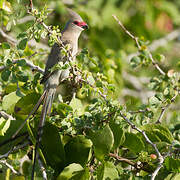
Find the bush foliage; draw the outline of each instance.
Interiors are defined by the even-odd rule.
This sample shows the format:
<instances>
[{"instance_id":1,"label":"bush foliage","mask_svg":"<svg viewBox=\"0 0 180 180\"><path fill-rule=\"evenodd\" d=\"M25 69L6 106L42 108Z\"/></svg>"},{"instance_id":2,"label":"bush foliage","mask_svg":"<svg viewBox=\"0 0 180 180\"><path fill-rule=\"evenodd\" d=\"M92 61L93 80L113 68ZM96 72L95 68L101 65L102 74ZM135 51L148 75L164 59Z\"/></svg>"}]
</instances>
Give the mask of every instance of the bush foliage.
<instances>
[{"instance_id":1,"label":"bush foliage","mask_svg":"<svg viewBox=\"0 0 180 180\"><path fill-rule=\"evenodd\" d=\"M180 129L179 97L180 89L180 73L179 51L180 23L180 1L157 0L141 0L137 1L125 0L94 0L88 1L80 0L64 1L57 0L33 1L33 9L29 1L17 0L0 0L0 14L1 20L0 33L1 37L0 42L0 85L0 179L29 179L31 175L38 123L41 112L41 106L35 115L31 116L15 138L13 136L32 110L43 92L43 87L40 82L47 57L50 51L50 47L57 41L68 18L66 7L72 8L81 15L90 27L87 32L83 32L79 41L79 51L76 62L71 62L67 64L60 64L55 67L65 69L70 67L72 71L69 78L64 82L58 90L59 94L54 101L51 115L47 117L40 146L38 150L39 157L35 172L35 179L45 179L46 174L48 179L55 179L59 180L74 179L84 180L93 179L103 180L130 179L179 179L180 165L179 155L180 151L179 135ZM112 16L114 13L132 35L134 39L127 34ZM174 37L174 33L179 34Z\"/></svg>"}]
</instances>

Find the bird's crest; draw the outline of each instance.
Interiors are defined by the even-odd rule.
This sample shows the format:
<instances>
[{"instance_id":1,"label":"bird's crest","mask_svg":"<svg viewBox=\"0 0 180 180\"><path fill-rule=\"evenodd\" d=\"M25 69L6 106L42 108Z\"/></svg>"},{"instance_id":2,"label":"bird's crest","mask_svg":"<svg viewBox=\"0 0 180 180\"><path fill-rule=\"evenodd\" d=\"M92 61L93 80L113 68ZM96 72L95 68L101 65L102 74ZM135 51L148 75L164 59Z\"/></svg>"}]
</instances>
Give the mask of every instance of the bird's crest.
<instances>
[{"instance_id":1,"label":"bird's crest","mask_svg":"<svg viewBox=\"0 0 180 180\"><path fill-rule=\"evenodd\" d=\"M80 15L75 12L71 9L67 8L67 10L70 16L70 19L73 21L81 21L79 22L83 21Z\"/></svg>"}]
</instances>

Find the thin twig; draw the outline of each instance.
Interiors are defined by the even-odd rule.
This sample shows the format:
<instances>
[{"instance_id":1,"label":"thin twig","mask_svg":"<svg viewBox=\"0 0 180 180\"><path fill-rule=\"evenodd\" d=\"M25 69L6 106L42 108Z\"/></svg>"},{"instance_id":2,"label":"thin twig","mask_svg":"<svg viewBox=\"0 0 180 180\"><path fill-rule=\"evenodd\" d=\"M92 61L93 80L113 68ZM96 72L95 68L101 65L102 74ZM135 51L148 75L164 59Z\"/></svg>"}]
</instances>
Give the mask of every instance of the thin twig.
<instances>
[{"instance_id":1,"label":"thin twig","mask_svg":"<svg viewBox=\"0 0 180 180\"><path fill-rule=\"evenodd\" d=\"M6 42L8 42L14 46L14 45L18 44L18 40L17 40L11 36L7 34L0 28L0 35L8 41ZM51 49L46 45L41 43L38 43L38 46L36 48L40 49L49 50ZM28 43L29 46L32 47L36 46L37 44L35 40L30 40Z\"/></svg>"},{"instance_id":2,"label":"thin twig","mask_svg":"<svg viewBox=\"0 0 180 180\"><path fill-rule=\"evenodd\" d=\"M121 162L124 162L130 165L139 170L141 169L147 172L152 172L151 169L146 168L142 165L144 164L140 162L140 164L134 162L126 158L121 157L116 154L110 153L109 152L109 156L112 157Z\"/></svg>"},{"instance_id":3,"label":"thin twig","mask_svg":"<svg viewBox=\"0 0 180 180\"><path fill-rule=\"evenodd\" d=\"M135 42L139 50L141 50L142 49L138 41L138 37L135 36L126 29L125 27L117 17L118 16L112 15L116 21L117 21L120 26L124 31L124 32L132 38ZM152 56L152 55L148 49L147 48L147 52L150 59L152 63L155 67L160 73L160 74L165 75L166 74L159 66L155 61Z\"/></svg>"},{"instance_id":4,"label":"thin twig","mask_svg":"<svg viewBox=\"0 0 180 180\"><path fill-rule=\"evenodd\" d=\"M0 159L7 158L9 155L13 150L13 149L12 147L9 151L2 155L0 155Z\"/></svg>"},{"instance_id":5,"label":"thin twig","mask_svg":"<svg viewBox=\"0 0 180 180\"><path fill-rule=\"evenodd\" d=\"M177 91L170 101L171 102L161 108L161 112L159 117L157 121L156 120L157 125L159 123L161 123L163 117L165 113L165 112L169 107L175 100L176 98L179 94L179 92Z\"/></svg>"},{"instance_id":6,"label":"thin twig","mask_svg":"<svg viewBox=\"0 0 180 180\"><path fill-rule=\"evenodd\" d=\"M155 180L155 178L157 175L159 171L163 166L163 162L165 162L163 161L161 162L159 162L158 166L156 168L151 177L151 180ZM167 153L167 154L163 156L163 159L165 160L166 157L170 156L172 150L172 146L171 144L170 149Z\"/></svg>"},{"instance_id":7,"label":"thin twig","mask_svg":"<svg viewBox=\"0 0 180 180\"><path fill-rule=\"evenodd\" d=\"M129 111L129 113L133 114L140 113L144 113L150 111L147 109L140 109L136 111Z\"/></svg>"},{"instance_id":8,"label":"thin twig","mask_svg":"<svg viewBox=\"0 0 180 180\"><path fill-rule=\"evenodd\" d=\"M130 165L135 167L135 164L137 163L135 163L130 160L129 159L118 156L117 154L109 153L109 156L114 158L118 160L119 161L124 162Z\"/></svg>"},{"instance_id":9,"label":"thin twig","mask_svg":"<svg viewBox=\"0 0 180 180\"><path fill-rule=\"evenodd\" d=\"M0 147L2 147L4 145L17 139L24 136L28 136L28 133L26 132L23 133L18 135L14 137L12 137L0 143Z\"/></svg>"},{"instance_id":10,"label":"thin twig","mask_svg":"<svg viewBox=\"0 0 180 180\"><path fill-rule=\"evenodd\" d=\"M32 143L29 141L27 142L26 142L22 144L18 145L15 147L15 146L10 149L9 151L2 155L0 155L0 159L7 158L8 158L9 154L13 153L19 150L20 149L21 149L29 145L30 144ZM24 140L23 139L23 141L24 141Z\"/></svg>"},{"instance_id":11,"label":"thin twig","mask_svg":"<svg viewBox=\"0 0 180 180\"><path fill-rule=\"evenodd\" d=\"M42 74L44 73L44 70L38 66L36 66L30 61L24 58L20 59L17 59L12 61L12 64L16 64L20 61L25 60L26 61L26 65L30 67L31 69L36 71ZM8 66L0 66L0 72L10 67Z\"/></svg>"},{"instance_id":12,"label":"thin twig","mask_svg":"<svg viewBox=\"0 0 180 180\"><path fill-rule=\"evenodd\" d=\"M159 39L153 41L148 47L149 51L151 51L151 52L156 50L158 48L167 45L168 42L173 40L179 37L180 35L180 29L177 29L171 32L165 36ZM127 59L128 62L131 62L129 61L133 58L131 57L138 56L139 54L139 52L134 53L130 54L129 54L126 59Z\"/></svg>"},{"instance_id":13,"label":"thin twig","mask_svg":"<svg viewBox=\"0 0 180 180\"><path fill-rule=\"evenodd\" d=\"M33 9L33 4L32 0L29 0L29 10L32 11Z\"/></svg>"},{"instance_id":14,"label":"thin twig","mask_svg":"<svg viewBox=\"0 0 180 180\"><path fill-rule=\"evenodd\" d=\"M14 45L17 43L17 40L12 37L8 35L0 28L0 32L1 36L5 38L8 42Z\"/></svg>"},{"instance_id":15,"label":"thin twig","mask_svg":"<svg viewBox=\"0 0 180 180\"><path fill-rule=\"evenodd\" d=\"M13 166L12 167L9 163L8 164L6 160L0 160L0 164L1 163L5 165L10 169L11 169L11 171L15 174L20 175L20 173L15 170Z\"/></svg>"},{"instance_id":16,"label":"thin twig","mask_svg":"<svg viewBox=\"0 0 180 180\"><path fill-rule=\"evenodd\" d=\"M15 118L3 111L0 111L0 117L2 117L6 119L7 120L8 119L13 120L17 120Z\"/></svg>"},{"instance_id":17,"label":"thin twig","mask_svg":"<svg viewBox=\"0 0 180 180\"><path fill-rule=\"evenodd\" d=\"M157 174L161 168L164 161L164 159L157 147L156 144L153 143L148 137L145 132L134 125L125 115L120 112L120 116L124 118L123 119L133 128L131 129L134 129L141 133L145 139L147 143L149 143L153 148L155 150L158 157L159 162L156 170L152 173L151 178L151 180L154 180Z\"/></svg>"}]
</instances>

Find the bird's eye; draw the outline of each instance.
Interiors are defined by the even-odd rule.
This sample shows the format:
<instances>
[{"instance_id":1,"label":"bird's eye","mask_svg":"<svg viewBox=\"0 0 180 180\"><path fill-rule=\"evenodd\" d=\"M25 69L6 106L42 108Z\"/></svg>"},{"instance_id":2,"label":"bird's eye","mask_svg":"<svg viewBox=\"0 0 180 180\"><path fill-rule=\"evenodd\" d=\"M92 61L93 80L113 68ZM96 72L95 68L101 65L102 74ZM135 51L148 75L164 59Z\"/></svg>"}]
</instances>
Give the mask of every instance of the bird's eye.
<instances>
[{"instance_id":1,"label":"bird's eye","mask_svg":"<svg viewBox=\"0 0 180 180\"><path fill-rule=\"evenodd\" d=\"M78 21L74 21L73 23L77 25L78 25Z\"/></svg>"}]
</instances>

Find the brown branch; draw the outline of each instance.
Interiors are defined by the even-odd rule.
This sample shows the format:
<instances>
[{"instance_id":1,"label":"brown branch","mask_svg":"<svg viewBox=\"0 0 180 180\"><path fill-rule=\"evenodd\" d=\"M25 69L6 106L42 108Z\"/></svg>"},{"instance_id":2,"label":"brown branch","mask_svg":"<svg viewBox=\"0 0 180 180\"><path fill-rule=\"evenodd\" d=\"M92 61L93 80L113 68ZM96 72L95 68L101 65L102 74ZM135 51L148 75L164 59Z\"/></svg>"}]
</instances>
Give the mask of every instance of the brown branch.
<instances>
[{"instance_id":1,"label":"brown branch","mask_svg":"<svg viewBox=\"0 0 180 180\"><path fill-rule=\"evenodd\" d=\"M29 9L32 13L33 8L33 4L32 0L29 0Z\"/></svg>"},{"instance_id":2,"label":"brown branch","mask_svg":"<svg viewBox=\"0 0 180 180\"><path fill-rule=\"evenodd\" d=\"M114 158L119 161L122 162L126 163L132 166L138 170L143 170L149 173L152 172L150 168L149 170L148 168L143 166L143 163L140 162L139 164L138 162L136 163L126 158L121 157L116 154L110 153L109 152L109 156Z\"/></svg>"},{"instance_id":3,"label":"brown branch","mask_svg":"<svg viewBox=\"0 0 180 180\"><path fill-rule=\"evenodd\" d=\"M7 40L7 41L13 45L15 45L17 42L17 40L12 37L8 35L0 28L0 32L1 36Z\"/></svg>"},{"instance_id":4,"label":"brown branch","mask_svg":"<svg viewBox=\"0 0 180 180\"><path fill-rule=\"evenodd\" d=\"M112 15L114 18L118 23L125 33L132 38L135 42L139 50L141 50L142 49L138 41L138 37L135 36L126 29L125 27L117 17L118 16ZM160 74L165 75L166 74L159 66L155 61L152 56L152 55L148 49L147 48L147 52L150 59L152 63L155 67L160 73Z\"/></svg>"},{"instance_id":5,"label":"brown branch","mask_svg":"<svg viewBox=\"0 0 180 180\"><path fill-rule=\"evenodd\" d=\"M109 156L114 158L118 160L119 161L124 162L134 167L136 167L136 163L135 163L128 159L124 158L112 153L109 153Z\"/></svg>"}]
</instances>

